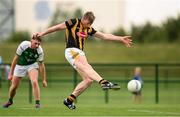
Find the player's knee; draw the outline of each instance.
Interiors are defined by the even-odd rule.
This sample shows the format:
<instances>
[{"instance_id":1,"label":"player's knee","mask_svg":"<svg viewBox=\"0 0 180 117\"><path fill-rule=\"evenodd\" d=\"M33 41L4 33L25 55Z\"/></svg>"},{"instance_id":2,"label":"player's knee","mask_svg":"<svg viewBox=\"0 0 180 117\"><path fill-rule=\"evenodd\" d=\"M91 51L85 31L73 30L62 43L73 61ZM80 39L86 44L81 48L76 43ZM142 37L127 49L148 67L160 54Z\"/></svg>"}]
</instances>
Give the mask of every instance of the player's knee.
<instances>
[{"instance_id":1,"label":"player's knee","mask_svg":"<svg viewBox=\"0 0 180 117\"><path fill-rule=\"evenodd\" d=\"M38 82L35 80L33 80L32 82L31 80L32 86L37 87L38 86Z\"/></svg>"},{"instance_id":2,"label":"player's knee","mask_svg":"<svg viewBox=\"0 0 180 117\"><path fill-rule=\"evenodd\" d=\"M93 82L94 81L90 79L86 79L86 83L87 85L91 85Z\"/></svg>"}]
</instances>

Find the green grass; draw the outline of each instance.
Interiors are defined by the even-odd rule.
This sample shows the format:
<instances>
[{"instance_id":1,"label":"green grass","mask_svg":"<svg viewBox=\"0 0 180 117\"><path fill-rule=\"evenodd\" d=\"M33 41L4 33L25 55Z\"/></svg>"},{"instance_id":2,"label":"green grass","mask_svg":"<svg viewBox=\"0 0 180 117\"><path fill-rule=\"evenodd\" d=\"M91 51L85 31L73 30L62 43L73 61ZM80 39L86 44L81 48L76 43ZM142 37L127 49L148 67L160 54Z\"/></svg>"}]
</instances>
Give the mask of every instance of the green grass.
<instances>
[{"instance_id":1,"label":"green grass","mask_svg":"<svg viewBox=\"0 0 180 117\"><path fill-rule=\"evenodd\" d=\"M48 88L41 88L41 100L42 108L38 110L34 108L34 101L31 105L28 101L29 97L29 85L27 82L23 82L19 88L15 97L13 106L7 109L0 108L0 116L180 116L180 96L179 92L180 88L180 82L159 82L159 103L155 105L155 81L154 83L155 76L155 72L153 67L142 67L143 69L142 75L145 82L142 92L143 96L142 104L134 104L132 98L132 94L128 92L126 87L127 83L125 81L132 78L132 71L134 66L129 67L125 66L110 67L106 66L100 67L94 67L102 77L109 80L115 80L122 85L122 90L118 91L109 91L109 102L107 105L105 102L105 94L97 83L95 83L89 88L83 94L79 96L76 104L77 108L76 110L68 110L62 103L63 99L67 97L71 93L73 89L73 85L72 80L73 74L71 66L66 67L62 66L47 66ZM106 42L106 43L97 42L95 43L87 43L85 48L86 54L90 62L101 63L118 63L131 62L135 63L140 62L162 62L166 63L170 62L177 63L180 59L180 49L178 44L162 44L144 45L136 44L131 48L126 48L121 45ZM43 45L45 53L45 63L61 63L65 62L67 63L64 57L64 43L44 43ZM179 67L161 67L159 71L160 80L170 81L171 80L179 80ZM5 62L9 63L11 62L18 44L4 44L0 43L0 54L3 58ZM8 97L8 86L7 82L3 82L0 91L0 105L7 101ZM147 82L150 80L152 82Z\"/></svg>"},{"instance_id":2,"label":"green grass","mask_svg":"<svg viewBox=\"0 0 180 117\"><path fill-rule=\"evenodd\" d=\"M85 49L86 55L88 59L91 63L119 63L130 62L134 63L141 62L150 62L167 63L169 62L178 63L180 59L180 52L179 45L177 44L133 44L132 48L127 48L120 44L109 42L104 42L100 41L98 42L93 42L95 43L89 42L85 43ZM55 43L44 42L43 45L44 50L45 54L45 62L48 63L62 63L67 62L65 59L64 54L65 42L61 42ZM5 62L9 63L11 62L15 52L18 45L19 44L5 43L0 43L0 54L3 58Z\"/></svg>"},{"instance_id":3,"label":"green grass","mask_svg":"<svg viewBox=\"0 0 180 117\"><path fill-rule=\"evenodd\" d=\"M88 105L80 104L76 105L79 107L75 110L69 110L65 107L64 106L59 104L60 105L49 105L46 107L42 107L41 109L37 109L39 110L33 108L32 105L24 106L20 106L14 107L7 109L0 109L1 114L0 115L3 116L47 116L180 116L180 108L176 106L180 106L178 105L119 105L115 104L111 105L112 104L92 105Z\"/></svg>"},{"instance_id":4,"label":"green grass","mask_svg":"<svg viewBox=\"0 0 180 117\"><path fill-rule=\"evenodd\" d=\"M118 91L109 91L109 103L106 104L104 98L105 93L101 89L99 85L95 83L89 88L83 94L79 96L76 104L77 108L76 110L70 110L62 104L63 99L69 95L73 88L72 82L50 82L47 88L41 87L41 103L42 107L39 109L34 109L34 101L31 105L28 101L28 83L23 81L20 87L14 100L14 104L10 108L6 109L0 108L0 116L180 116L180 103L179 99L180 99L178 92L179 88L179 84L169 84L168 90L162 86L160 86L160 97L159 104L155 104L154 89L154 83L148 83L144 86L142 94L143 94L143 99L141 104L135 104L132 99L132 94L127 91L126 87L126 83L121 83L122 90ZM7 94L8 96L8 91L7 82L2 84L1 93L1 99L0 104L3 104L8 99ZM177 95L172 96L175 92ZM174 93L171 92L174 91Z\"/></svg>"}]
</instances>

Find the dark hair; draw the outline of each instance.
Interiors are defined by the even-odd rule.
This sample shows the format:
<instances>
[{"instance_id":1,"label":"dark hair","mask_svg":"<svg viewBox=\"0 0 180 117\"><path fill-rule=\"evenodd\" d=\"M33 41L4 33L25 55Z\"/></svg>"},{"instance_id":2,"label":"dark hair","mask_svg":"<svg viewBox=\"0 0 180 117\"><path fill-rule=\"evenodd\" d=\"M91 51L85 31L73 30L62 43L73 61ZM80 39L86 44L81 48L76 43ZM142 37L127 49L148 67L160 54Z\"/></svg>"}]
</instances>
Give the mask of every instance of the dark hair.
<instances>
[{"instance_id":1,"label":"dark hair","mask_svg":"<svg viewBox=\"0 0 180 117\"><path fill-rule=\"evenodd\" d=\"M83 16L84 19L88 19L92 25L93 21L94 23L95 18L94 13L91 11L87 11L89 12L86 12Z\"/></svg>"},{"instance_id":2,"label":"dark hair","mask_svg":"<svg viewBox=\"0 0 180 117\"><path fill-rule=\"evenodd\" d=\"M35 35L34 36L33 34L32 39L36 40L40 42L42 41L41 38Z\"/></svg>"}]
</instances>

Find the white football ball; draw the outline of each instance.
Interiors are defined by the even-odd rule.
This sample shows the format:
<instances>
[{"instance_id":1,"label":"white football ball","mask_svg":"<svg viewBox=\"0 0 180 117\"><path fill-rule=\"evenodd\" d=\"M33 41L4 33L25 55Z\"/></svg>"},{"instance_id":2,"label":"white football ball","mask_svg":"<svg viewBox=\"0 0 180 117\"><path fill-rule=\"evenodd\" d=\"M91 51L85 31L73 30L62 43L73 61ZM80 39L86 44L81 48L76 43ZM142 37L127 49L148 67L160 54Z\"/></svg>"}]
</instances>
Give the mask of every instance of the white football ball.
<instances>
[{"instance_id":1,"label":"white football ball","mask_svg":"<svg viewBox=\"0 0 180 117\"><path fill-rule=\"evenodd\" d=\"M140 81L136 80L130 80L128 83L127 87L130 92L136 92L140 91L141 87L141 85Z\"/></svg>"}]
</instances>

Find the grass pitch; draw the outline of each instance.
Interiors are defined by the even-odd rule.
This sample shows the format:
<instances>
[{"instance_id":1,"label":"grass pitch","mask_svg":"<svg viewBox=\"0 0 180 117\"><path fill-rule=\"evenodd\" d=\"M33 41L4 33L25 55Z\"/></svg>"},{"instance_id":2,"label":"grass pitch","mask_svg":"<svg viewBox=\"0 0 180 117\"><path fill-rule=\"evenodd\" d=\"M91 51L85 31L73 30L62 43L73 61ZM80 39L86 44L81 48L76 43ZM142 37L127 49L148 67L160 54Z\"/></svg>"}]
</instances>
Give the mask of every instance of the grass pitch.
<instances>
[{"instance_id":1,"label":"grass pitch","mask_svg":"<svg viewBox=\"0 0 180 117\"><path fill-rule=\"evenodd\" d=\"M7 109L0 109L0 115L3 116L180 116L180 105L164 105L160 104L156 105L157 104L145 105L141 104L139 105L135 105L107 104L100 104L102 105L95 104L97 105L91 104L92 105L88 104L89 105L83 104L77 104L77 109L73 110L70 110L60 103L56 104L51 104L45 105L41 108L40 109L36 109L33 107L34 106L29 104L25 105L17 105Z\"/></svg>"},{"instance_id":2,"label":"grass pitch","mask_svg":"<svg viewBox=\"0 0 180 117\"><path fill-rule=\"evenodd\" d=\"M74 110L70 110L62 104L64 98L66 98L71 92L73 88L72 83L60 83L60 82L49 84L48 88L41 88L41 109L34 109L34 100L31 105L28 101L28 82L22 82L20 87L14 100L14 104L8 109L0 108L0 116L180 116L180 104L177 98L175 103L171 103L173 101L166 99L166 95L162 95L160 99L160 103L155 105L154 98L153 85L147 83L143 91L143 100L141 104L135 104L132 99L132 95L129 93L125 87L127 85L122 83L122 90L118 91L109 91L109 103L106 104L104 101L104 93L101 89L97 83L95 83L85 92L81 95L78 98L76 105L77 108ZM1 96L0 105L7 101L8 97L8 89L5 83L1 89ZM162 94L166 94L167 92L161 91ZM178 93L176 97L178 98ZM168 104L168 101L172 101L170 102Z\"/></svg>"},{"instance_id":3,"label":"grass pitch","mask_svg":"<svg viewBox=\"0 0 180 117\"><path fill-rule=\"evenodd\" d=\"M105 103L105 92L101 88L98 83L94 82L83 94L79 96L76 104L77 110L70 110L62 104L63 100L71 93L74 87L73 80L73 74L71 66L65 66L53 65L51 66L47 66L47 73L48 87L44 88L40 87L41 91L41 109L34 109L34 100L32 104L28 102L30 89L28 80L23 79L23 81L17 91L17 95L14 99L14 104L10 108L6 109L0 108L0 116L139 116L180 116L180 96L179 89L180 91L179 73L179 68L170 67L170 68L163 67L160 69L159 86L159 103L155 104L156 95L155 90L155 84L154 69L151 67L143 67L143 79L144 83L142 91L142 95L143 99L141 104L135 104L133 101L132 94L127 91L127 81L132 78L132 68L118 66L114 67L108 66L95 67L96 70L101 74L103 78L117 83L121 85L122 89L118 91L108 90L108 103ZM3 105L8 99L8 82L3 80L0 90L0 105ZM77 82L79 82L81 78L77 75ZM40 86L41 86L41 79L39 82Z\"/></svg>"}]
</instances>

